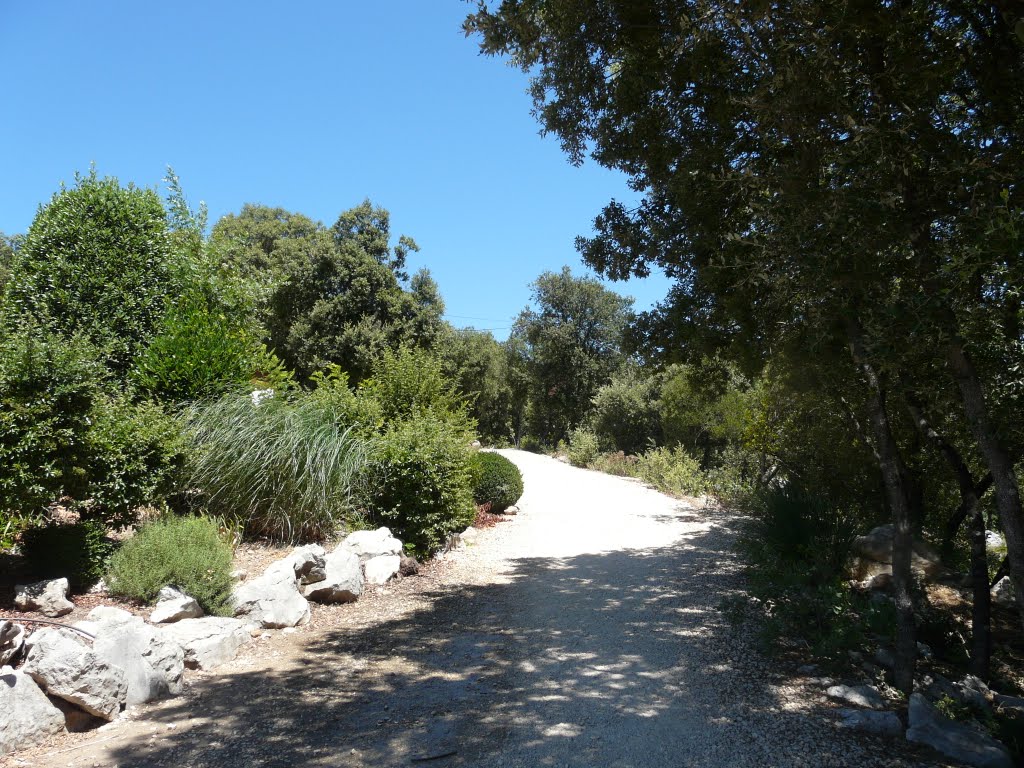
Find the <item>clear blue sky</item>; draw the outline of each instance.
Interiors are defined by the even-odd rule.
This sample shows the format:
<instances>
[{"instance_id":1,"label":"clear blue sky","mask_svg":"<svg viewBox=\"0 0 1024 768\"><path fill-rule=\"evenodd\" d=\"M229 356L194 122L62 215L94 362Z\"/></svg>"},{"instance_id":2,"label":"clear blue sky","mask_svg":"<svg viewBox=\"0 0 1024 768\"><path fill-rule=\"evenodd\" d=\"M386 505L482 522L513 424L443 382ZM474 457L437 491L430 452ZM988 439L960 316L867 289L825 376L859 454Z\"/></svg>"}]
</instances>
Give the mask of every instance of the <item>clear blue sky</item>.
<instances>
[{"instance_id":1,"label":"clear blue sky","mask_svg":"<svg viewBox=\"0 0 1024 768\"><path fill-rule=\"evenodd\" d=\"M332 224L338 213L367 197L392 211L393 235L410 234L423 249L409 264L428 267L439 282L453 324L495 329L495 335L504 339L511 319L529 301L529 284L541 271L569 264L576 273L585 271L573 246L574 236L591 232L593 217L609 199L633 200L623 177L590 164L580 169L569 166L554 137L541 138L530 110L526 76L500 60L480 57L474 40L464 38L459 25L471 6L461 0L393 0L387 3L327 2L94 2L0 0L0 66L3 76L4 117L0 121L0 231L12 234L26 231L40 203L94 162L98 172L143 186L159 186L167 163L175 168L191 201L208 203L212 221L251 202L284 207ZM659 277L611 285L636 299L638 310L664 298L668 280Z\"/></svg>"}]
</instances>

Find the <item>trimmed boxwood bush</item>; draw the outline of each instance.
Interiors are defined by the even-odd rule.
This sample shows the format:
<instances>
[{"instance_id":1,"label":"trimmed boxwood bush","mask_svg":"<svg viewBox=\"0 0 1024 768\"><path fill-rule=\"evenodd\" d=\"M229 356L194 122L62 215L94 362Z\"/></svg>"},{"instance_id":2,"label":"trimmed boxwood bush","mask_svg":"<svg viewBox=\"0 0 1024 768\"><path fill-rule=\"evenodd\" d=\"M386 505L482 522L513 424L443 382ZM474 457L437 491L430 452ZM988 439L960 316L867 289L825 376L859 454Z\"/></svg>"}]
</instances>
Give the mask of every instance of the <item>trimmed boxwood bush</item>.
<instances>
[{"instance_id":1,"label":"trimmed boxwood bush","mask_svg":"<svg viewBox=\"0 0 1024 768\"><path fill-rule=\"evenodd\" d=\"M67 578L72 592L84 591L99 581L115 548L114 542L108 538L105 526L99 521L88 520L74 524L51 524L28 529L22 536L22 552L33 576L40 579Z\"/></svg>"},{"instance_id":2,"label":"trimmed boxwood bush","mask_svg":"<svg viewBox=\"0 0 1024 768\"><path fill-rule=\"evenodd\" d=\"M473 457L471 468L473 483L474 501L478 504L491 504L491 512L500 512L518 501L523 492L523 483L520 471L511 461L497 453L489 452L478 452Z\"/></svg>"},{"instance_id":3,"label":"trimmed boxwood bush","mask_svg":"<svg viewBox=\"0 0 1024 768\"><path fill-rule=\"evenodd\" d=\"M168 585L176 586L196 599L208 614L223 615L227 613L226 604L231 588L232 548L222 537L218 525L208 518L166 516L147 523L130 539L125 542L112 557L107 581L110 592L151 603L161 588Z\"/></svg>"}]
</instances>

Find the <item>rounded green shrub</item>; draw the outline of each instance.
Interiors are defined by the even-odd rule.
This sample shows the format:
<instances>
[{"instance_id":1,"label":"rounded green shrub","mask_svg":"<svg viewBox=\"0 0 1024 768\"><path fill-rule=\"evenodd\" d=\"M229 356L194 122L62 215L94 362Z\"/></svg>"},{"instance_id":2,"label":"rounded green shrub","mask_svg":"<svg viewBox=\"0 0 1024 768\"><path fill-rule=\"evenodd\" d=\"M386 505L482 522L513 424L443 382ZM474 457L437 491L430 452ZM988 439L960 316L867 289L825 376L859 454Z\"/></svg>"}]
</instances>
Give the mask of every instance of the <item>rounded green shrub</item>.
<instances>
[{"instance_id":1,"label":"rounded green shrub","mask_svg":"<svg viewBox=\"0 0 1024 768\"><path fill-rule=\"evenodd\" d=\"M418 555L427 555L441 548L449 535L470 525L475 518L470 471L470 451L466 432L457 425L429 413L417 413L407 420L396 423L376 442L365 479L364 501L371 523L389 526L396 536L411 546Z\"/></svg>"},{"instance_id":2,"label":"rounded green shrub","mask_svg":"<svg viewBox=\"0 0 1024 768\"><path fill-rule=\"evenodd\" d=\"M107 537L106 527L100 522L88 520L73 524L52 524L30 528L23 533L21 547L31 573L38 579L67 578L72 592L84 591L98 582L103 575L116 544Z\"/></svg>"},{"instance_id":3,"label":"rounded green shrub","mask_svg":"<svg viewBox=\"0 0 1024 768\"><path fill-rule=\"evenodd\" d=\"M471 466L474 501L478 504L490 504L491 512L500 512L518 501L524 490L521 473L514 463L499 454L491 452L478 452L473 455Z\"/></svg>"},{"instance_id":4,"label":"rounded green shrub","mask_svg":"<svg viewBox=\"0 0 1024 768\"><path fill-rule=\"evenodd\" d=\"M222 537L217 524L208 518L166 516L147 523L120 547L111 559L107 581L110 592L151 603L163 586L174 585L195 598L207 613L217 615L227 614L227 601L231 588L232 548Z\"/></svg>"}]
</instances>

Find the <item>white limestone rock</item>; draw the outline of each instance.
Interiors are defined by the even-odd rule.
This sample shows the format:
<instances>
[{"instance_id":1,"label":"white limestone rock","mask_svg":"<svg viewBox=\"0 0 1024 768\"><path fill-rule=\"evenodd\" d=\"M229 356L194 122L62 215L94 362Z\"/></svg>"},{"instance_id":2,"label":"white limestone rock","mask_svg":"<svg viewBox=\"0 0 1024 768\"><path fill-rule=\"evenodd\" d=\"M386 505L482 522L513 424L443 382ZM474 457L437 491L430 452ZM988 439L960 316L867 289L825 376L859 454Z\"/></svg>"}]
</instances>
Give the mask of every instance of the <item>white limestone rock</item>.
<instances>
[{"instance_id":1,"label":"white limestone rock","mask_svg":"<svg viewBox=\"0 0 1024 768\"><path fill-rule=\"evenodd\" d=\"M381 527L373 531L364 530L351 533L342 541L341 546L349 549L355 552L363 562L382 555L400 555L402 551L402 542L393 536L387 527Z\"/></svg>"},{"instance_id":2,"label":"white limestone rock","mask_svg":"<svg viewBox=\"0 0 1024 768\"><path fill-rule=\"evenodd\" d=\"M26 634L25 627L21 624L9 621L0 621L0 666L11 664L18 659L24 649Z\"/></svg>"},{"instance_id":3,"label":"white limestone rock","mask_svg":"<svg viewBox=\"0 0 1024 768\"><path fill-rule=\"evenodd\" d=\"M166 586L159 591L157 603L150 616L150 622L155 624L170 623L188 618L198 618L204 616L204 611L194 598L171 586Z\"/></svg>"},{"instance_id":4,"label":"white limestone rock","mask_svg":"<svg viewBox=\"0 0 1024 768\"><path fill-rule=\"evenodd\" d=\"M37 745L64 730L65 719L61 711L54 706L33 679L23 671L16 671L7 665L0 668L0 724L0 755Z\"/></svg>"},{"instance_id":5,"label":"white limestone rock","mask_svg":"<svg viewBox=\"0 0 1024 768\"><path fill-rule=\"evenodd\" d=\"M980 729L945 718L919 693L913 693L910 698L909 715L909 727L905 735L908 741L928 746L952 760L980 768L1012 768L1013 762L1005 746Z\"/></svg>"},{"instance_id":6,"label":"white limestone rock","mask_svg":"<svg viewBox=\"0 0 1024 768\"><path fill-rule=\"evenodd\" d=\"M316 602L325 603L350 602L357 600L362 593L363 587L363 579L359 556L353 550L339 546L335 551L325 557L325 579L305 587L304 593L307 598Z\"/></svg>"},{"instance_id":7,"label":"white limestone rock","mask_svg":"<svg viewBox=\"0 0 1024 768\"><path fill-rule=\"evenodd\" d=\"M245 622L233 618L208 616L203 618L185 619L162 628L163 633L183 649L185 666L191 669L210 670L234 659L241 647L252 640Z\"/></svg>"},{"instance_id":8,"label":"white limestone rock","mask_svg":"<svg viewBox=\"0 0 1024 768\"><path fill-rule=\"evenodd\" d=\"M401 558L397 553L396 554L382 555L366 560L363 566L366 583L374 585L383 585L398 573L401 565Z\"/></svg>"},{"instance_id":9,"label":"white limestone rock","mask_svg":"<svg viewBox=\"0 0 1024 768\"><path fill-rule=\"evenodd\" d=\"M307 623L310 617L310 609L306 599L299 590L299 579L296 575L294 564L289 557L274 563L259 577L236 586L229 600L235 616L253 626L265 628L285 628Z\"/></svg>"},{"instance_id":10,"label":"white limestone rock","mask_svg":"<svg viewBox=\"0 0 1024 768\"><path fill-rule=\"evenodd\" d=\"M109 721L118 714L127 697L128 683L124 670L110 663L91 650L85 640L72 630L45 628L32 633L27 640L28 653L24 669L47 694L61 698L95 716Z\"/></svg>"},{"instance_id":11,"label":"white limestone rock","mask_svg":"<svg viewBox=\"0 0 1024 768\"><path fill-rule=\"evenodd\" d=\"M75 605L67 599L69 584L67 578L60 578L15 586L15 606L22 611L37 611L50 618L60 617L73 611Z\"/></svg>"}]
</instances>

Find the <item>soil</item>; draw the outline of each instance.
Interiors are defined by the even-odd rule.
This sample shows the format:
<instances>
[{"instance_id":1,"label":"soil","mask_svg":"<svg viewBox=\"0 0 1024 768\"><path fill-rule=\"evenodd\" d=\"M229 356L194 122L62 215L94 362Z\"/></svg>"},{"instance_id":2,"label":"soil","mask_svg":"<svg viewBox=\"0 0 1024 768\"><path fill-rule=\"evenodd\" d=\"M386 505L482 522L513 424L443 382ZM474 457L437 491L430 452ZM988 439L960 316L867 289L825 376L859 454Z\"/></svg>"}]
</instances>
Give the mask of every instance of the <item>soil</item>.
<instances>
[{"instance_id":1,"label":"soil","mask_svg":"<svg viewBox=\"0 0 1024 768\"><path fill-rule=\"evenodd\" d=\"M549 458L515 451L502 451L522 469L526 488L517 517L481 530L477 544L426 563L419 576L392 582L350 605L315 606L309 625L253 641L233 662L210 673L190 673L184 695L136 709L96 731L71 735L10 757L6 765L64 768L71 766L481 766L609 766L615 768L650 766L942 766L899 740L874 740L838 729L835 706L825 701L822 688L756 653L754 640L722 615L723 602L744 594L732 545L735 521L726 513L693 500L675 500L627 480L571 467Z\"/></svg>"}]
</instances>

